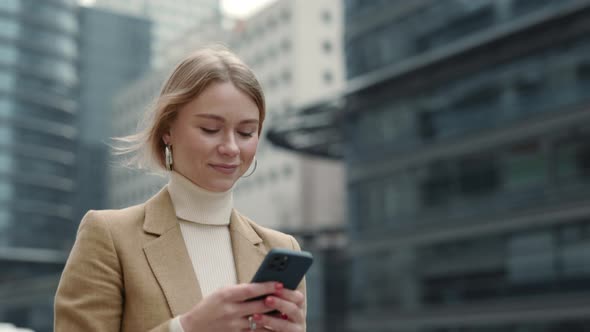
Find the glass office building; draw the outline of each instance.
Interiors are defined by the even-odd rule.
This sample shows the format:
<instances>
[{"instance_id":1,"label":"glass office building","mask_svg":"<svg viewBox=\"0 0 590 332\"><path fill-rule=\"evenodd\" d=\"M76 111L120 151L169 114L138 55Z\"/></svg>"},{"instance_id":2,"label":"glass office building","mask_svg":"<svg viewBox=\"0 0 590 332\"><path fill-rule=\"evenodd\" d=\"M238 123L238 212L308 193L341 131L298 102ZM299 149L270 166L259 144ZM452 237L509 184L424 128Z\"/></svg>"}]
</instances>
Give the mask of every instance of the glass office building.
<instances>
[{"instance_id":1,"label":"glass office building","mask_svg":"<svg viewBox=\"0 0 590 332\"><path fill-rule=\"evenodd\" d=\"M306 107L297 116L272 129L268 137L280 146L305 153L343 159L347 165L349 200L349 232L352 243L347 253L351 264L347 324L349 331L450 332L590 331L590 86L590 1L576 0L548 1L537 0L469 1L453 0L379 1L347 0L345 43L349 86L337 97Z\"/></svg>"},{"instance_id":2,"label":"glass office building","mask_svg":"<svg viewBox=\"0 0 590 332\"><path fill-rule=\"evenodd\" d=\"M47 276L61 272L72 238L64 241L64 236L74 233L77 226L72 217L72 200L75 187L74 173L75 167L77 68L77 47L78 23L76 14L77 3L73 0L5 0L0 2L0 320L33 327L40 331L50 331L52 298L43 292L53 287L58 279Z\"/></svg>"},{"instance_id":3,"label":"glass office building","mask_svg":"<svg viewBox=\"0 0 590 332\"><path fill-rule=\"evenodd\" d=\"M96 7L80 7L80 28L79 49L80 53L79 70L79 109L79 124L78 171L75 219L79 221L88 210L109 208L108 193L109 187L108 168L111 161L110 148L114 134L112 128L114 120L114 101L116 96L150 68L151 47L151 22L145 18L121 14Z\"/></svg>"}]
</instances>

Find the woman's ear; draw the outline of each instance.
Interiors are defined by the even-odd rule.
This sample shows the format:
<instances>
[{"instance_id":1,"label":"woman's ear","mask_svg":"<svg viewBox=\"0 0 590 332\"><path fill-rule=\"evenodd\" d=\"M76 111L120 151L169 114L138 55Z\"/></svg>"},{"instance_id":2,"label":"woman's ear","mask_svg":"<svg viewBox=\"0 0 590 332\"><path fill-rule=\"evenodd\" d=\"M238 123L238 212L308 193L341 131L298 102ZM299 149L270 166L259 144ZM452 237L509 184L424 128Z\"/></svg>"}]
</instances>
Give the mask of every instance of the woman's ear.
<instances>
[{"instance_id":1,"label":"woman's ear","mask_svg":"<svg viewBox=\"0 0 590 332\"><path fill-rule=\"evenodd\" d=\"M170 145L171 141L171 137L169 129L167 132L166 132L162 135L162 139L164 143L164 144L169 145Z\"/></svg>"}]
</instances>

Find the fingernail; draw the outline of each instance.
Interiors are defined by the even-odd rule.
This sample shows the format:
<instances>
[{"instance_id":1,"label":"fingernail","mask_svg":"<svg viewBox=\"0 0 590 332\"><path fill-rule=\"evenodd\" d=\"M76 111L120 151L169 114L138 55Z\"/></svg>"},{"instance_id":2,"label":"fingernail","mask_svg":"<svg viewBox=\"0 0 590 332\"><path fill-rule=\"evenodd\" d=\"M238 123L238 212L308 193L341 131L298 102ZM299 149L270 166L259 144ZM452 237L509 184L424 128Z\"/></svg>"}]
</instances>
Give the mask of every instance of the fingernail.
<instances>
[{"instance_id":1,"label":"fingernail","mask_svg":"<svg viewBox=\"0 0 590 332\"><path fill-rule=\"evenodd\" d=\"M288 320L288 315L283 313L282 312L281 317L283 320Z\"/></svg>"},{"instance_id":2,"label":"fingernail","mask_svg":"<svg viewBox=\"0 0 590 332\"><path fill-rule=\"evenodd\" d=\"M274 300L273 298L269 296L270 297L266 297L265 301L267 305L271 305L274 304Z\"/></svg>"},{"instance_id":3,"label":"fingernail","mask_svg":"<svg viewBox=\"0 0 590 332\"><path fill-rule=\"evenodd\" d=\"M253 319L256 321L260 321L262 319L262 315L257 313L255 314L253 314Z\"/></svg>"},{"instance_id":4,"label":"fingernail","mask_svg":"<svg viewBox=\"0 0 590 332\"><path fill-rule=\"evenodd\" d=\"M275 289L278 290L280 290L284 288L284 285L281 283L276 283L275 285Z\"/></svg>"}]
</instances>

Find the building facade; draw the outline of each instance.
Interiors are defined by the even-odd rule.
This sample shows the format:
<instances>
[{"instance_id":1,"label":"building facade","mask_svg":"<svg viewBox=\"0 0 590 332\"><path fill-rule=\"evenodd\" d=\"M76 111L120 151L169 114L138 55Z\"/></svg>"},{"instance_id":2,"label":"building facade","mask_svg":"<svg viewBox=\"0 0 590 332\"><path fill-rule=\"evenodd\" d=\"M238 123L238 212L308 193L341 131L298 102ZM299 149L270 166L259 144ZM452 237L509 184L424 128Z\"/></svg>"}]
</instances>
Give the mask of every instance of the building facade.
<instances>
[{"instance_id":1,"label":"building facade","mask_svg":"<svg viewBox=\"0 0 590 332\"><path fill-rule=\"evenodd\" d=\"M275 143L302 152L344 159L347 165L348 215L351 245L347 253L351 266L347 323L349 331L454 332L587 331L590 327L589 315L590 247L589 161L590 79L590 2L517 0L489 1L363 1L345 0L347 87L337 96L303 108L292 120L297 126L274 125L270 136ZM299 143L307 139L316 141L314 146ZM317 124L317 119L324 119L329 125Z\"/></svg>"},{"instance_id":2,"label":"building facade","mask_svg":"<svg viewBox=\"0 0 590 332\"><path fill-rule=\"evenodd\" d=\"M153 67L161 67L167 64L168 59L165 54L171 42L184 34L202 21L215 19L221 23L221 9L219 4L219 0L176 0L172 1L160 0L94 0L95 7L118 12L125 15L129 15L141 17L148 19L152 22L152 52L151 57Z\"/></svg>"},{"instance_id":3,"label":"building facade","mask_svg":"<svg viewBox=\"0 0 590 332\"><path fill-rule=\"evenodd\" d=\"M75 172L77 128L77 92L78 78L76 65L78 58L77 40L78 34L77 3L72 0L7 0L0 3L0 250L0 321L7 321L19 326L30 326L39 331L51 331L52 294L72 241L77 225L74 221Z\"/></svg>"},{"instance_id":4,"label":"building facade","mask_svg":"<svg viewBox=\"0 0 590 332\"><path fill-rule=\"evenodd\" d=\"M264 137L267 129L300 106L334 93L342 88L345 78L341 41L342 31L342 6L339 0L306 1L284 0L275 2L259 11L237 26L228 44L254 71L263 85L268 111L263 130ZM241 181L236 190L235 196L236 208L263 225L295 233L305 231L338 228L343 225L345 196L343 163L298 155L273 146L262 137L257 154L258 165L254 175Z\"/></svg>"},{"instance_id":5,"label":"building facade","mask_svg":"<svg viewBox=\"0 0 590 332\"><path fill-rule=\"evenodd\" d=\"M80 109L79 122L80 133L78 144L78 188L76 198L76 220L80 220L89 209L103 209L108 207L109 164L113 133L111 131L114 109L114 98L128 85L150 69L151 23L147 19L134 16L124 15L94 7L82 7L80 11L80 30L79 47L80 51L79 72L80 79L79 94Z\"/></svg>"}]
</instances>

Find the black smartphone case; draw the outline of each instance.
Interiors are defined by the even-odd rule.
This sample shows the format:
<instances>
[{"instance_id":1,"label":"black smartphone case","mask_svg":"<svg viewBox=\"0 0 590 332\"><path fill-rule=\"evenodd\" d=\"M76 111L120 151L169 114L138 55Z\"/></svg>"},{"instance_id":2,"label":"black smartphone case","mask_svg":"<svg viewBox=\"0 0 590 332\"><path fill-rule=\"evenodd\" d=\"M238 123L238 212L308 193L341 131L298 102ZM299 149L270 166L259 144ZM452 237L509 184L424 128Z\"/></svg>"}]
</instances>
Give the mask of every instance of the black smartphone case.
<instances>
[{"instance_id":1,"label":"black smartphone case","mask_svg":"<svg viewBox=\"0 0 590 332\"><path fill-rule=\"evenodd\" d=\"M262 282L273 281L282 282L285 288L295 290L302 280L305 274L313 262L313 257L309 252L275 248L270 251L265 258L253 278L251 282Z\"/></svg>"}]
</instances>

